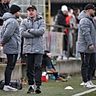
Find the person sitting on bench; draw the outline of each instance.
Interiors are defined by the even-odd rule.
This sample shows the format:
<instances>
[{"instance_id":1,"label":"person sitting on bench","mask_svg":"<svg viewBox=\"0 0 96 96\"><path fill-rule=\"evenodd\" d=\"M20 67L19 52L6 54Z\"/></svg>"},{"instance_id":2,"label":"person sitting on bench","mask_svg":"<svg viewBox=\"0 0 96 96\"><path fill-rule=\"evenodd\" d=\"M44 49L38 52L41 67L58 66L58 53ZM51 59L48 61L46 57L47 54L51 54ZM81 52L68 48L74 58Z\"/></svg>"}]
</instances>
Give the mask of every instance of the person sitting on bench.
<instances>
[{"instance_id":1,"label":"person sitting on bench","mask_svg":"<svg viewBox=\"0 0 96 96\"><path fill-rule=\"evenodd\" d=\"M50 52L46 50L43 56L42 66L44 71L46 71L46 67L50 72L51 73L52 73L55 78L55 80L67 81L67 80L63 78L63 77L59 75L54 66L51 59L51 53Z\"/></svg>"}]
</instances>

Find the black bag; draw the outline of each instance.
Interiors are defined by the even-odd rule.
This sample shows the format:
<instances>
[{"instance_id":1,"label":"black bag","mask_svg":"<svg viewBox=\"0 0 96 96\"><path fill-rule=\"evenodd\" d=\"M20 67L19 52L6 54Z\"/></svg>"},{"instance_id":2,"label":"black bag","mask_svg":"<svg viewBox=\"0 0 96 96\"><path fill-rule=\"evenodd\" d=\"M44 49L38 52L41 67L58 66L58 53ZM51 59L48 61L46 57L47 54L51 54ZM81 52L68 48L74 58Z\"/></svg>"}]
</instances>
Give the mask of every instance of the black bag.
<instances>
[{"instance_id":1,"label":"black bag","mask_svg":"<svg viewBox=\"0 0 96 96\"><path fill-rule=\"evenodd\" d=\"M9 83L11 84L9 85L19 90L23 89L22 88L22 82L21 84L20 80L13 80ZM0 83L0 89L2 90L4 86L4 82L5 84L4 80L1 80Z\"/></svg>"},{"instance_id":2,"label":"black bag","mask_svg":"<svg viewBox=\"0 0 96 96\"><path fill-rule=\"evenodd\" d=\"M4 81L2 79L0 82L0 89L2 90L4 86Z\"/></svg>"}]
</instances>

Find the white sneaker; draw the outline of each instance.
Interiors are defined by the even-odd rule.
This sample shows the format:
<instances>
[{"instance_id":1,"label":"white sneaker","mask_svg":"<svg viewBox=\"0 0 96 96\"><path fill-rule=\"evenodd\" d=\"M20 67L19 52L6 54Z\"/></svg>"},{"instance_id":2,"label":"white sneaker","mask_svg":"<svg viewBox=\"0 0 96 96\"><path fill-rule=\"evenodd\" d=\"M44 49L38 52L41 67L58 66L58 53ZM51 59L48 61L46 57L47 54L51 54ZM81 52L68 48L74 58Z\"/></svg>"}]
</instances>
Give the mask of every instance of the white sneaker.
<instances>
[{"instance_id":1,"label":"white sneaker","mask_svg":"<svg viewBox=\"0 0 96 96\"><path fill-rule=\"evenodd\" d=\"M4 85L3 90L6 91L17 91L17 89L12 87L8 85Z\"/></svg>"},{"instance_id":2,"label":"white sneaker","mask_svg":"<svg viewBox=\"0 0 96 96\"><path fill-rule=\"evenodd\" d=\"M84 83L83 81L80 85L82 86L86 84Z\"/></svg>"},{"instance_id":3,"label":"white sneaker","mask_svg":"<svg viewBox=\"0 0 96 96\"><path fill-rule=\"evenodd\" d=\"M92 81L88 81L92 86L96 87L96 86L95 83L94 85Z\"/></svg>"},{"instance_id":4,"label":"white sneaker","mask_svg":"<svg viewBox=\"0 0 96 96\"><path fill-rule=\"evenodd\" d=\"M67 60L68 58L65 56L63 56L63 60Z\"/></svg>"},{"instance_id":5,"label":"white sneaker","mask_svg":"<svg viewBox=\"0 0 96 96\"><path fill-rule=\"evenodd\" d=\"M87 88L94 88L95 86L91 84L90 83L89 81L87 82L83 85Z\"/></svg>"},{"instance_id":6,"label":"white sneaker","mask_svg":"<svg viewBox=\"0 0 96 96\"><path fill-rule=\"evenodd\" d=\"M57 59L57 61L62 60L62 56L58 56Z\"/></svg>"}]
</instances>

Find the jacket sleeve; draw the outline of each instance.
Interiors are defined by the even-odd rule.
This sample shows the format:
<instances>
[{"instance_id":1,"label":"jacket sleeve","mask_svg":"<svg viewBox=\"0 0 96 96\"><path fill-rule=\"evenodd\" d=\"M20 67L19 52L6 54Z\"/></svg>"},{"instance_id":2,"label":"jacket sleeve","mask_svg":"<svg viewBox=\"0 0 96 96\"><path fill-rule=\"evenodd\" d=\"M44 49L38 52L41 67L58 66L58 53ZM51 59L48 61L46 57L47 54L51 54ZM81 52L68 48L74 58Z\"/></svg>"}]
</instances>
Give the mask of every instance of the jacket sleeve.
<instances>
[{"instance_id":1,"label":"jacket sleeve","mask_svg":"<svg viewBox=\"0 0 96 96\"><path fill-rule=\"evenodd\" d=\"M39 37L43 35L45 31L45 27L46 29L45 24L45 23L43 19L40 21L40 25L38 22L39 26L38 24L38 29L33 29L35 28L30 29L28 32L32 34L36 37Z\"/></svg>"},{"instance_id":2,"label":"jacket sleeve","mask_svg":"<svg viewBox=\"0 0 96 96\"><path fill-rule=\"evenodd\" d=\"M23 21L22 21L20 25L20 29L19 29L21 33L21 36L25 38L35 38L33 37L35 36L28 32L28 28L27 30L25 23L27 22Z\"/></svg>"},{"instance_id":3,"label":"jacket sleeve","mask_svg":"<svg viewBox=\"0 0 96 96\"><path fill-rule=\"evenodd\" d=\"M16 25L14 21L12 22L10 22L7 24L3 34L1 39L1 43L4 44L8 42L11 38L14 33L15 30L17 26L14 25ZM3 33L3 30L2 31Z\"/></svg>"},{"instance_id":4,"label":"jacket sleeve","mask_svg":"<svg viewBox=\"0 0 96 96\"><path fill-rule=\"evenodd\" d=\"M91 34L91 30L90 25L91 27L90 22L89 20L82 20L80 26L81 31L83 36L84 36L85 41L86 41L88 46L92 44L93 44Z\"/></svg>"}]
</instances>

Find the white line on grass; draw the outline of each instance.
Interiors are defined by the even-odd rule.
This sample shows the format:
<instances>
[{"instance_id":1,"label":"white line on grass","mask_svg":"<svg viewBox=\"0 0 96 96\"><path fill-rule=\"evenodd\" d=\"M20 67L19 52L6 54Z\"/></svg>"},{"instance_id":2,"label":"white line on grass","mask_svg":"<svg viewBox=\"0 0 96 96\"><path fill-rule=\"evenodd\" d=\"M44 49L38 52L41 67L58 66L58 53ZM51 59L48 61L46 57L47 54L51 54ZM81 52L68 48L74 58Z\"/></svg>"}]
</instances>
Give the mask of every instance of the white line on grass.
<instances>
[{"instance_id":1,"label":"white line on grass","mask_svg":"<svg viewBox=\"0 0 96 96\"><path fill-rule=\"evenodd\" d=\"M81 96L85 94L90 93L96 90L96 88L92 89L79 93L72 95L73 96Z\"/></svg>"}]
</instances>

